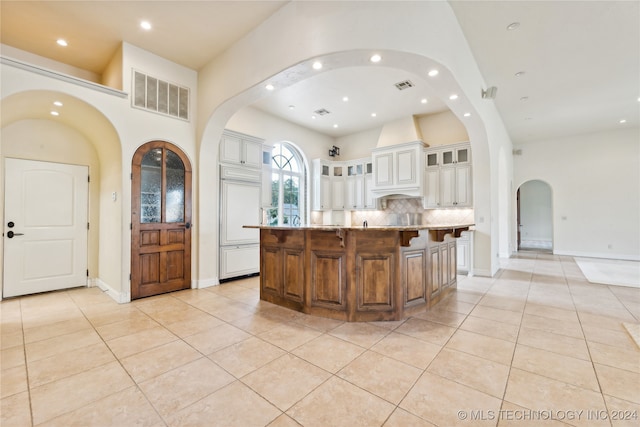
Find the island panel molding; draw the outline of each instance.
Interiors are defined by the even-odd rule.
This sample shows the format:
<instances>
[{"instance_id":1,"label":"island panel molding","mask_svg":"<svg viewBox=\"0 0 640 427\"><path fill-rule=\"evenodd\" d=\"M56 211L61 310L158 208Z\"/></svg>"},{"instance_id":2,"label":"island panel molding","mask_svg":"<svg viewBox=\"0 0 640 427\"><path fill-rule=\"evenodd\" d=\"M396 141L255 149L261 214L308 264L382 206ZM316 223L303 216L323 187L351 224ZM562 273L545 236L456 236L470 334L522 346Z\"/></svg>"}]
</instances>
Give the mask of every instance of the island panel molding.
<instances>
[{"instance_id":1,"label":"island panel molding","mask_svg":"<svg viewBox=\"0 0 640 427\"><path fill-rule=\"evenodd\" d=\"M431 226L420 225L412 226L359 227L317 226L293 227L245 226L260 229L260 299L308 314L346 321L371 321L398 320L431 307L455 288L457 284L456 236L473 224L455 225Z\"/></svg>"}]
</instances>

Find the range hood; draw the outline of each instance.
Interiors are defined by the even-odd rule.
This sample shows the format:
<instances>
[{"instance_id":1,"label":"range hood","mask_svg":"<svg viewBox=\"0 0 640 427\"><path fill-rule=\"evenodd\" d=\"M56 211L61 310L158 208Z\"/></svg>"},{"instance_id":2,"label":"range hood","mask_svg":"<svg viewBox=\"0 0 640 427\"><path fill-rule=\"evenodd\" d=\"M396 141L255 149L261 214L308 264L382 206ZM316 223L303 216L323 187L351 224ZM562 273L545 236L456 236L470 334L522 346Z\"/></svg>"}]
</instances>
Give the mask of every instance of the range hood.
<instances>
[{"instance_id":1,"label":"range hood","mask_svg":"<svg viewBox=\"0 0 640 427\"><path fill-rule=\"evenodd\" d=\"M429 146L422 141L422 134L414 116L408 116L385 124L380 134L376 148L372 150L372 157L374 172L374 180L371 191L376 197L383 200L387 198L408 198L423 197L423 173L424 163L423 149Z\"/></svg>"},{"instance_id":2,"label":"range hood","mask_svg":"<svg viewBox=\"0 0 640 427\"><path fill-rule=\"evenodd\" d=\"M382 129L376 146L378 148L390 146L410 142L422 141L422 132L416 121L416 116L408 116L385 124ZM426 143L425 146L429 146Z\"/></svg>"}]
</instances>

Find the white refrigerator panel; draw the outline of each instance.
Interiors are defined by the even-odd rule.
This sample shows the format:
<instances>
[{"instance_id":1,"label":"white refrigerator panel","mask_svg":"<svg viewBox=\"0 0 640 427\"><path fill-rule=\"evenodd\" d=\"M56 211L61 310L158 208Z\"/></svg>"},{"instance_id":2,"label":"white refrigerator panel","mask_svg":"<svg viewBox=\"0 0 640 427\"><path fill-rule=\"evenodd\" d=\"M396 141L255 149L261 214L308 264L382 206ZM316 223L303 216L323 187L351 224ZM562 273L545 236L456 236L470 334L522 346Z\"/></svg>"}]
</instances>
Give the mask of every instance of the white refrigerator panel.
<instances>
[{"instance_id":1,"label":"white refrigerator panel","mask_svg":"<svg viewBox=\"0 0 640 427\"><path fill-rule=\"evenodd\" d=\"M229 245L250 244L259 243L259 230L242 228L245 225L259 225L261 220L260 204L262 199L260 197L261 183L253 183L222 180L221 185L222 202L221 203L221 218L220 241L221 246Z\"/></svg>"}]
</instances>

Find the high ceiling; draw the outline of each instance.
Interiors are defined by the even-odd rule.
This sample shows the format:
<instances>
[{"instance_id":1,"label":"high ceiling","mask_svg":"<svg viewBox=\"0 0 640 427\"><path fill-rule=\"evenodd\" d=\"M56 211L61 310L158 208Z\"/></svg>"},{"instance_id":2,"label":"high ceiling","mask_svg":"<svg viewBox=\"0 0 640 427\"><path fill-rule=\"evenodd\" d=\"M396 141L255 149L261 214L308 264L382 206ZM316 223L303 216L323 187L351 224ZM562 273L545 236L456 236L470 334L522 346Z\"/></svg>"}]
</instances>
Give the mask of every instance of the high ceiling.
<instances>
[{"instance_id":1,"label":"high ceiling","mask_svg":"<svg viewBox=\"0 0 640 427\"><path fill-rule=\"evenodd\" d=\"M546 138L640 126L640 1L450 1L487 84L498 88L495 103L515 144ZM123 40L196 71L289 2L281 1L14 1L1 0L1 43L99 74L103 71ZM434 113L446 109L444 103L430 94L420 77L391 68L352 67L323 73L273 94L257 103L256 107L331 136L340 136L371 128L402 116ZM394 84L408 79L416 86L402 91L395 89ZM329 110L330 115L312 119L313 111L322 108ZM144 31L138 25L144 18L153 24L151 31ZM70 44L63 49L54 43L61 36ZM519 22L518 29L507 30L508 24Z\"/></svg>"}]
</instances>

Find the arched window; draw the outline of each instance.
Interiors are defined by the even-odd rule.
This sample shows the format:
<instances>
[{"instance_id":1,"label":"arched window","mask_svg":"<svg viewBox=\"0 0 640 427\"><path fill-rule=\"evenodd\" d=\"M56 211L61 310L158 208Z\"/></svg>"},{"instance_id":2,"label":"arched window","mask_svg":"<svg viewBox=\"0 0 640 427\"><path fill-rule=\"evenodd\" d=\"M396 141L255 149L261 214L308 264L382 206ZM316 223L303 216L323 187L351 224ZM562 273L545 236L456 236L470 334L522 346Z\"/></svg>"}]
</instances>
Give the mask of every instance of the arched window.
<instances>
[{"instance_id":1,"label":"arched window","mask_svg":"<svg viewBox=\"0 0 640 427\"><path fill-rule=\"evenodd\" d=\"M269 225L299 225L305 223L305 175L306 171L302 157L296 148L286 142L278 143L273 146L271 166L272 166L272 204L273 208L269 214Z\"/></svg>"}]
</instances>

